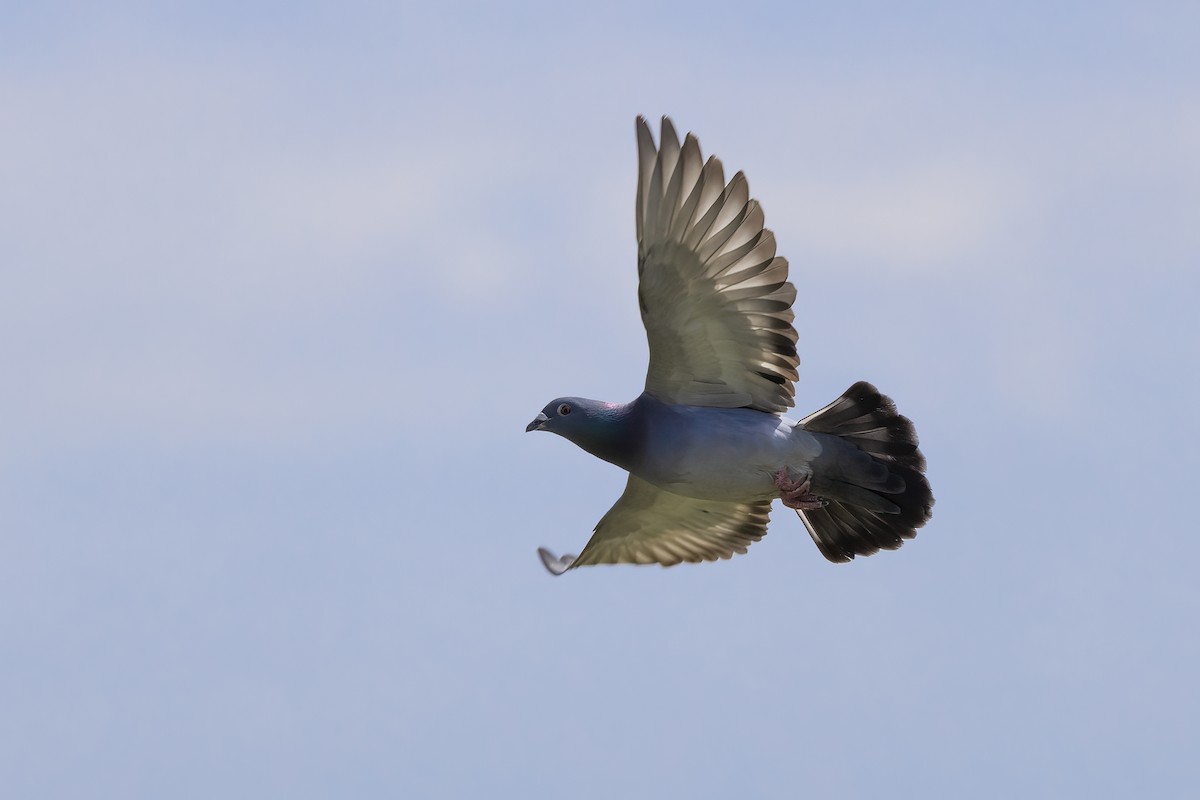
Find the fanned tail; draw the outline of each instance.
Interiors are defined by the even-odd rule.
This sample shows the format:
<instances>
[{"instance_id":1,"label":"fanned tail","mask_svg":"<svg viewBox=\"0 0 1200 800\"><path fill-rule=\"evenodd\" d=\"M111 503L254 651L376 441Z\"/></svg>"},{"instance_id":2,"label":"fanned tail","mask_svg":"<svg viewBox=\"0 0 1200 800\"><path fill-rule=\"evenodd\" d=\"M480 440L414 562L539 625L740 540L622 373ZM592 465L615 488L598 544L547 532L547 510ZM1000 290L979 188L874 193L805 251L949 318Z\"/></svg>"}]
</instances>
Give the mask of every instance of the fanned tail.
<instances>
[{"instance_id":1,"label":"fanned tail","mask_svg":"<svg viewBox=\"0 0 1200 800\"><path fill-rule=\"evenodd\" d=\"M868 382L856 382L837 400L803 420L800 425L823 440L824 451L814 464L814 491L829 501L824 508L797 512L823 555L832 562L844 562L885 549L897 549L930 519L934 499L925 473L926 465L912 421L897 412L895 404Z\"/></svg>"}]
</instances>

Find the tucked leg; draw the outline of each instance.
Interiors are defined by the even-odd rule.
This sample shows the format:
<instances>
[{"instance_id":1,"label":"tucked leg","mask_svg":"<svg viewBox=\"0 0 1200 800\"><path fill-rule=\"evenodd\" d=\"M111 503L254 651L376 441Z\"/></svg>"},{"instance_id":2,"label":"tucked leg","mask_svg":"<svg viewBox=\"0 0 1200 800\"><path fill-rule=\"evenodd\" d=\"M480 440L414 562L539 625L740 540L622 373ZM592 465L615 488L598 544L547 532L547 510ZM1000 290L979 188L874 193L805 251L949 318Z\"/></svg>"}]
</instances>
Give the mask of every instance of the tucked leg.
<instances>
[{"instance_id":1,"label":"tucked leg","mask_svg":"<svg viewBox=\"0 0 1200 800\"><path fill-rule=\"evenodd\" d=\"M826 504L825 500L811 493L811 473L805 472L800 480L793 479L786 467L775 472L774 481L781 494L781 498L785 506L798 510L813 510L823 508Z\"/></svg>"}]
</instances>

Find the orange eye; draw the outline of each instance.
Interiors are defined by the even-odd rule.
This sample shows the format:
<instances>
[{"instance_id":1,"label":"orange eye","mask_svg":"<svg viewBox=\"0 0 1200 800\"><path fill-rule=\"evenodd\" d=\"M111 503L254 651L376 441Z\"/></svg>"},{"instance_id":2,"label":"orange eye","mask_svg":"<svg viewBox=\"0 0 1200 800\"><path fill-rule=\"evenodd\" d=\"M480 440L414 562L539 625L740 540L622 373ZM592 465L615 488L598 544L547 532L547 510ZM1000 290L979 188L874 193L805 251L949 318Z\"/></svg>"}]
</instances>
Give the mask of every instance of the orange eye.
<instances>
[{"instance_id":1,"label":"orange eye","mask_svg":"<svg viewBox=\"0 0 1200 800\"><path fill-rule=\"evenodd\" d=\"M559 406L558 410L559 416L565 416L571 413L572 409L570 405L564 403Z\"/></svg>"}]
</instances>

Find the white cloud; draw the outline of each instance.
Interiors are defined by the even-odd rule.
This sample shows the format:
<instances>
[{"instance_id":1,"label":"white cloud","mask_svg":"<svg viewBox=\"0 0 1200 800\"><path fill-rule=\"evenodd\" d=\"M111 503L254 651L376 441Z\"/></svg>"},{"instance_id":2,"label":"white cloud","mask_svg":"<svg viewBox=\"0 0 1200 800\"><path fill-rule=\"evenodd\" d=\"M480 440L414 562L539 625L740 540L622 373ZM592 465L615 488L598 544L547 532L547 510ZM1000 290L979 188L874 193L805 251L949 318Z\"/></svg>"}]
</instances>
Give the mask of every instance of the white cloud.
<instances>
[{"instance_id":1,"label":"white cloud","mask_svg":"<svg viewBox=\"0 0 1200 800\"><path fill-rule=\"evenodd\" d=\"M797 250L818 261L851 262L886 271L954 270L969 262L1011 230L1014 212L1028 193L1015 177L990 164L949 161L906 163L883 174L850 169L835 178L810 181L784 196L771 198L771 218L780 219L797 242Z\"/></svg>"}]
</instances>

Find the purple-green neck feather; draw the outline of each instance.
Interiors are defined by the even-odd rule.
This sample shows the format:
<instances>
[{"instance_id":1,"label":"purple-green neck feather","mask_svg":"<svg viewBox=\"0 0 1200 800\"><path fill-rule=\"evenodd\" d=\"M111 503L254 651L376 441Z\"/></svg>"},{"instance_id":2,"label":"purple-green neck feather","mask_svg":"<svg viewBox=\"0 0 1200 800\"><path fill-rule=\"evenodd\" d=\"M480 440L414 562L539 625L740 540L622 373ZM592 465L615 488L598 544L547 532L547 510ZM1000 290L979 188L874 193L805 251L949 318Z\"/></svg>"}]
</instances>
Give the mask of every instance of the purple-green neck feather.
<instances>
[{"instance_id":1,"label":"purple-green neck feather","mask_svg":"<svg viewBox=\"0 0 1200 800\"><path fill-rule=\"evenodd\" d=\"M643 434L637 401L626 404L605 404L600 408L589 411L587 418L571 429L567 437L581 448L602 459L627 469L634 465L640 453Z\"/></svg>"}]
</instances>

